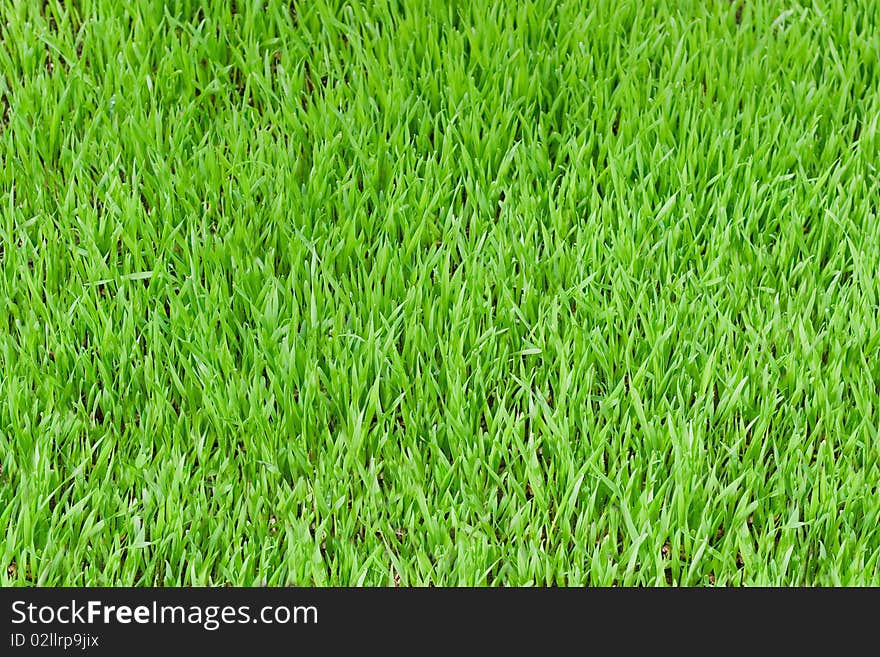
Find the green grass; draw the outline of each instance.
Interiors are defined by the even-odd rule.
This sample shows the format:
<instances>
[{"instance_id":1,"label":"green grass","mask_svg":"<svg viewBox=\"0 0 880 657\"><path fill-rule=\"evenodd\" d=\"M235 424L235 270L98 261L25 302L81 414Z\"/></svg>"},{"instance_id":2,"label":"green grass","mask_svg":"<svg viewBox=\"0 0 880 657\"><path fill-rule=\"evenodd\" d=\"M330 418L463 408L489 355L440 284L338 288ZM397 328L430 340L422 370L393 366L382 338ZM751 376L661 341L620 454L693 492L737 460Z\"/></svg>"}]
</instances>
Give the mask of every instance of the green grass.
<instances>
[{"instance_id":1,"label":"green grass","mask_svg":"<svg viewBox=\"0 0 880 657\"><path fill-rule=\"evenodd\" d=\"M0 10L0 585L372 584L598 585L880 584L880 185L877 172L880 104L880 5L872 0L598 1L406 0L369 2L280 1L18 0Z\"/></svg>"}]
</instances>

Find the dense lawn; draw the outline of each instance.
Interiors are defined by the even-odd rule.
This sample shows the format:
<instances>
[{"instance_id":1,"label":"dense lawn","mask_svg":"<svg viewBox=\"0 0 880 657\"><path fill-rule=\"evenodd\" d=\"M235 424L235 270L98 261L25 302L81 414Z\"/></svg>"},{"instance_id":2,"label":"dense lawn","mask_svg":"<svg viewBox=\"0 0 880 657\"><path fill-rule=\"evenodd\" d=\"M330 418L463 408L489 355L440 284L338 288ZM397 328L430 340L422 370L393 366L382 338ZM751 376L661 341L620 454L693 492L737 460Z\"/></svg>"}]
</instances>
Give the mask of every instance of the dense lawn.
<instances>
[{"instance_id":1,"label":"dense lawn","mask_svg":"<svg viewBox=\"0 0 880 657\"><path fill-rule=\"evenodd\" d=\"M880 238L878 164L880 97L880 4L871 0L376 1L9 0L0 13L0 585L367 584L387 585L880 584Z\"/></svg>"}]
</instances>

